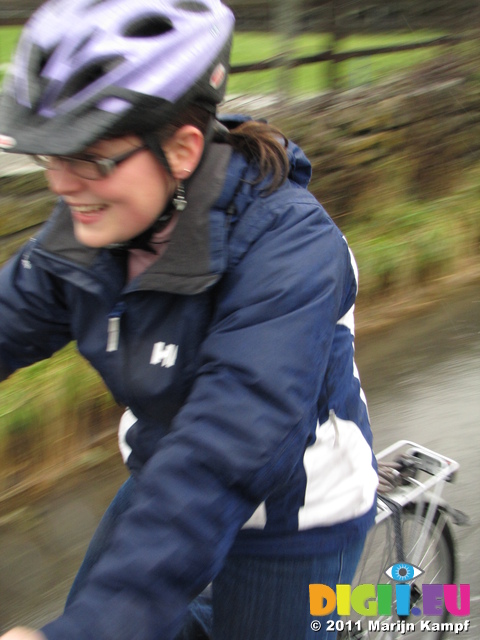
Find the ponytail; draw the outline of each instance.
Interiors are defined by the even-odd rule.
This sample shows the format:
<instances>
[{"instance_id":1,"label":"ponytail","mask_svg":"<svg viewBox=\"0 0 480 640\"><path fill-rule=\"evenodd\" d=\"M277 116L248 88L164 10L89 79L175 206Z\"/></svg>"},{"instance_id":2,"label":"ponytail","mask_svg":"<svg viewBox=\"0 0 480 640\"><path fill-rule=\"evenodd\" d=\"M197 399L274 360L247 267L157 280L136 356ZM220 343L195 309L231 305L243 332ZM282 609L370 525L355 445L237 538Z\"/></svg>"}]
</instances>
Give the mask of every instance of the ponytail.
<instances>
[{"instance_id":1,"label":"ponytail","mask_svg":"<svg viewBox=\"0 0 480 640\"><path fill-rule=\"evenodd\" d=\"M269 183L265 191L265 195L272 193L284 183L289 173L289 161L286 151L287 141L284 135L275 127L267 123L256 121L246 121L228 133L227 140L235 150L241 153L250 161L258 166L258 176L254 183L258 183L269 178Z\"/></svg>"},{"instance_id":2,"label":"ponytail","mask_svg":"<svg viewBox=\"0 0 480 640\"><path fill-rule=\"evenodd\" d=\"M231 130L221 126L221 140L231 145L233 149L244 155L246 159L257 167L258 175L253 184L257 184L265 180L269 181L263 193L267 195L279 188L287 179L290 167L286 149L288 142L286 138L279 129L265 122L248 120ZM200 106L190 104L182 111L166 126L161 128L158 132L160 144L173 135L177 129L187 124L191 124L199 129L206 136L212 119L212 114Z\"/></svg>"}]
</instances>

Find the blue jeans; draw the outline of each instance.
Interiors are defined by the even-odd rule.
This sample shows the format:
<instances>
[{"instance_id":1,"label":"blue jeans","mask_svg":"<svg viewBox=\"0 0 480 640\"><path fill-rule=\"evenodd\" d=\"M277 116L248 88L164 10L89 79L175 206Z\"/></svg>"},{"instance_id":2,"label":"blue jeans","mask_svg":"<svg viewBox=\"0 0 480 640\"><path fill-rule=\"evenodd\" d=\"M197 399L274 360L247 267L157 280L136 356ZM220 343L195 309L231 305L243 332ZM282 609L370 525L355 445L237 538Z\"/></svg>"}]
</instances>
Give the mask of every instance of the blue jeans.
<instances>
[{"instance_id":1,"label":"blue jeans","mask_svg":"<svg viewBox=\"0 0 480 640\"><path fill-rule=\"evenodd\" d=\"M364 544L364 536L333 553L304 557L284 557L230 556L210 587L191 603L182 629L174 640L323 640L336 638L336 632L327 633L325 620L310 616L309 595L309 584L320 583L328 585L335 589L335 584L350 584ZM134 494L135 482L130 478L121 488L105 513L93 537L67 598L66 607L70 605L82 588L91 569L99 559L111 540L118 519L128 507ZM322 629L316 632L310 628L313 620L322 621ZM331 614L328 618L333 620L337 617Z\"/></svg>"},{"instance_id":2,"label":"blue jeans","mask_svg":"<svg viewBox=\"0 0 480 640\"><path fill-rule=\"evenodd\" d=\"M233 556L227 558L225 565L213 583L213 640L317 640L336 639L336 631L327 632L327 620L337 620L336 611L325 618L310 616L309 584L325 584L335 589L336 584L350 584L364 545L364 536L362 539L353 541L337 552L304 557L288 557L276 558ZM315 631L311 626L321 621L321 630Z\"/></svg>"}]
</instances>

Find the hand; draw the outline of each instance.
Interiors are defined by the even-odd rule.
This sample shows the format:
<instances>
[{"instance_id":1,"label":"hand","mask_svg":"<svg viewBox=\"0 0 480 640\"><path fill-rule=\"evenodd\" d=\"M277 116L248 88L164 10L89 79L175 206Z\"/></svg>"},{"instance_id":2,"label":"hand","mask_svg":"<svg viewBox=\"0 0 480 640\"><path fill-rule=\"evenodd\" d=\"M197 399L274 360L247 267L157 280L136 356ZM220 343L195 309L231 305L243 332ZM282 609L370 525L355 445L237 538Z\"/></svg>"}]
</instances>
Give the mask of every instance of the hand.
<instances>
[{"instance_id":1,"label":"hand","mask_svg":"<svg viewBox=\"0 0 480 640\"><path fill-rule=\"evenodd\" d=\"M22 627L16 627L4 634L5 635L0 636L0 640L47 640L43 633L28 628Z\"/></svg>"}]
</instances>

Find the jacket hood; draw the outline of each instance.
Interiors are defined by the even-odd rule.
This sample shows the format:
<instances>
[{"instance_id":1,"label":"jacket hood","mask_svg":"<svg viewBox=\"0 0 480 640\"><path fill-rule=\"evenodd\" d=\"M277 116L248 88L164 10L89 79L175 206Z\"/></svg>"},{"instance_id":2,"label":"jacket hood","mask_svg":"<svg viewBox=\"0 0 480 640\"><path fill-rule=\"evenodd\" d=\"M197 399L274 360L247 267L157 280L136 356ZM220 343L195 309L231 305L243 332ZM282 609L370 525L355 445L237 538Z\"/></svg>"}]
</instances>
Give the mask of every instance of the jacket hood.
<instances>
[{"instance_id":1,"label":"jacket hood","mask_svg":"<svg viewBox=\"0 0 480 640\"><path fill-rule=\"evenodd\" d=\"M305 154L300 147L290 140L288 140L287 153L289 159L290 165L289 179L296 183L303 188L307 188L311 179L312 171L311 164ZM251 117L238 114L232 115L225 115L219 116L218 119L230 131L244 122L255 120Z\"/></svg>"}]
</instances>

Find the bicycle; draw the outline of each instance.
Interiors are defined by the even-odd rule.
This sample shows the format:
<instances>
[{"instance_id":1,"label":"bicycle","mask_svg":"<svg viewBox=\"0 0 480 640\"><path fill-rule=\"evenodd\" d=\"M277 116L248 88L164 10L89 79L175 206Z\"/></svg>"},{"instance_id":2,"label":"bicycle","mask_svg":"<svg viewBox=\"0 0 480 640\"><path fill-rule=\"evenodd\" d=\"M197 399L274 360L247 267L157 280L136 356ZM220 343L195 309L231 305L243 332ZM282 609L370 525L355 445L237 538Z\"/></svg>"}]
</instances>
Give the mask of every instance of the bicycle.
<instances>
[{"instance_id":1,"label":"bicycle","mask_svg":"<svg viewBox=\"0 0 480 640\"><path fill-rule=\"evenodd\" d=\"M449 612L444 605L442 615L428 619L423 609L427 607L423 589L424 585L439 584L454 584L456 577L455 544L451 523L462 525L468 523L468 516L451 506L441 497L445 484L453 480L459 467L457 462L411 441L401 440L377 454L380 482L377 501L377 513L375 525L369 534L351 589L361 585L375 585L378 603L375 617L365 610L363 616L352 610L347 622L339 618L337 640L396 640L406 637L410 640L441 640L449 629ZM410 591L396 590L399 583ZM406 592L409 602L401 602ZM380 604L380 592L384 601Z\"/></svg>"}]
</instances>

